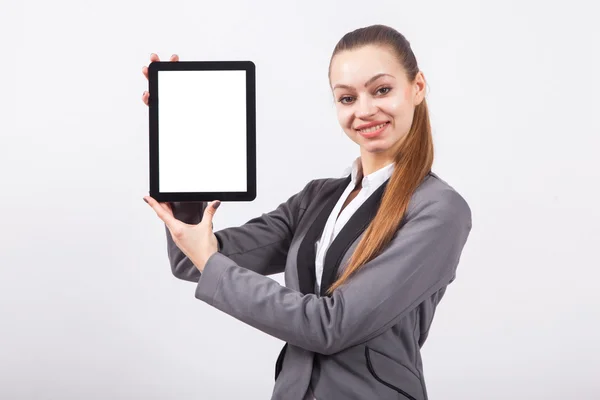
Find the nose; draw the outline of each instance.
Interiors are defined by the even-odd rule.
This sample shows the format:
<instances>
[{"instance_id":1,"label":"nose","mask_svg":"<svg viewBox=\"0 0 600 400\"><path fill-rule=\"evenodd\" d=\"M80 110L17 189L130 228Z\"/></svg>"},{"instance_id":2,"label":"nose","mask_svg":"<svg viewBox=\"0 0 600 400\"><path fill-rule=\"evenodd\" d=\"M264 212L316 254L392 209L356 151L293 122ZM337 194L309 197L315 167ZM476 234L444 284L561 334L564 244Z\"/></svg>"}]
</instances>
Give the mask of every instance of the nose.
<instances>
[{"instance_id":1,"label":"nose","mask_svg":"<svg viewBox=\"0 0 600 400\"><path fill-rule=\"evenodd\" d=\"M361 119L363 118L367 118L377 113L377 109L369 97L364 96L358 100L357 104L357 108L355 113L356 117Z\"/></svg>"}]
</instances>

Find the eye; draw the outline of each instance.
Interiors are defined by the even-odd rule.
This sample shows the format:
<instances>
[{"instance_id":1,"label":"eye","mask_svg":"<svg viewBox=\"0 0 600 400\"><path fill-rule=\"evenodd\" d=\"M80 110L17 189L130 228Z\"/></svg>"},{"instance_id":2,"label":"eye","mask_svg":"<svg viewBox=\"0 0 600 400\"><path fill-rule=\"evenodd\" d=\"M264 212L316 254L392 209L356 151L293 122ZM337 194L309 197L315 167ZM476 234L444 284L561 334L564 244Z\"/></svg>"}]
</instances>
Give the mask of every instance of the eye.
<instances>
[{"instance_id":1,"label":"eye","mask_svg":"<svg viewBox=\"0 0 600 400\"><path fill-rule=\"evenodd\" d=\"M382 93L384 95L390 92L393 89L390 87L382 87L378 89L377 89L376 93L378 93L383 90L386 92ZM340 98L337 101L343 104L348 104L348 102L345 102L344 99L351 99L354 97L350 96L344 96Z\"/></svg>"}]
</instances>

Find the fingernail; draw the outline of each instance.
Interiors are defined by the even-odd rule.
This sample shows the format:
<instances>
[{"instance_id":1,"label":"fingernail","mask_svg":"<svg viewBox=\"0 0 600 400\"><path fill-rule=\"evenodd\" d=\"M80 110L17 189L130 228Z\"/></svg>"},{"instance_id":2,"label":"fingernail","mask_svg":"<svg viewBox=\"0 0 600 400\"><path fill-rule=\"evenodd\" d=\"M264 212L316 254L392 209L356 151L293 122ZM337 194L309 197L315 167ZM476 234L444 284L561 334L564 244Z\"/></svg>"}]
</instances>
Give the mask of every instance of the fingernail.
<instances>
[{"instance_id":1,"label":"fingernail","mask_svg":"<svg viewBox=\"0 0 600 400\"><path fill-rule=\"evenodd\" d=\"M147 200L145 199L147 198L143 198L144 201L149 204Z\"/></svg>"},{"instance_id":2,"label":"fingernail","mask_svg":"<svg viewBox=\"0 0 600 400\"><path fill-rule=\"evenodd\" d=\"M213 204L213 208L216 209L220 206L221 202L219 201L217 201Z\"/></svg>"}]
</instances>

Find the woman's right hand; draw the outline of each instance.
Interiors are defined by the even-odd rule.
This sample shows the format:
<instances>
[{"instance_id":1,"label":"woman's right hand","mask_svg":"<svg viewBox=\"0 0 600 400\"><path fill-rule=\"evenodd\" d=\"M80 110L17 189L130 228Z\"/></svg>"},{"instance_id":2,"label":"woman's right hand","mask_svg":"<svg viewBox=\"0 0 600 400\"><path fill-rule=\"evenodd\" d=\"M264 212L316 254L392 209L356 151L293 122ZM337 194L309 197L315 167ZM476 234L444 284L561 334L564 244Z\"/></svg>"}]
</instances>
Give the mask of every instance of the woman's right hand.
<instances>
[{"instance_id":1,"label":"woman's right hand","mask_svg":"<svg viewBox=\"0 0 600 400\"><path fill-rule=\"evenodd\" d=\"M142 98L142 100L148 107L149 92L144 90ZM150 62L160 61L160 60L157 54L153 53L152 53L150 57ZM147 80L148 78L148 68L149 67L145 66L142 68L142 72L146 78ZM175 54L171 56L170 61L174 62L179 61L179 56Z\"/></svg>"}]
</instances>

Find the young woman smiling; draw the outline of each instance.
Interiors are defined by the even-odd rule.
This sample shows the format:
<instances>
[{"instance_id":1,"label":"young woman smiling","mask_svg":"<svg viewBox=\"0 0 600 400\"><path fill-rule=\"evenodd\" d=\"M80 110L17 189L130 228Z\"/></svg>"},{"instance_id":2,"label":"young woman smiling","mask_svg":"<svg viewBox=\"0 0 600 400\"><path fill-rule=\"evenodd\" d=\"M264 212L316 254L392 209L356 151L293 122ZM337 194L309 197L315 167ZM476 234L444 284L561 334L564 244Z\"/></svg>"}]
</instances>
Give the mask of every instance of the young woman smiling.
<instances>
[{"instance_id":1,"label":"young woman smiling","mask_svg":"<svg viewBox=\"0 0 600 400\"><path fill-rule=\"evenodd\" d=\"M454 280L461 253L471 230L471 210L462 196L431 170L433 159L433 143L425 95L425 80L408 41L396 30L381 24L351 31L340 39L333 52L328 72L338 120L346 135L359 146L360 154L341 178L315 179L272 211L250 220L243 225L212 232L212 222L218 203L158 203L148 195L144 197L165 224L169 260L175 277L197 283L194 297L286 343L276 363L273 399L299 400L364 399L428 399L420 350L428 335L436 308L450 283ZM266 276L285 272L285 287ZM142 99L147 103L148 93Z\"/></svg>"}]
</instances>

